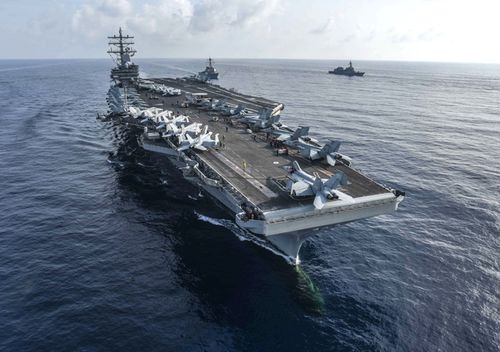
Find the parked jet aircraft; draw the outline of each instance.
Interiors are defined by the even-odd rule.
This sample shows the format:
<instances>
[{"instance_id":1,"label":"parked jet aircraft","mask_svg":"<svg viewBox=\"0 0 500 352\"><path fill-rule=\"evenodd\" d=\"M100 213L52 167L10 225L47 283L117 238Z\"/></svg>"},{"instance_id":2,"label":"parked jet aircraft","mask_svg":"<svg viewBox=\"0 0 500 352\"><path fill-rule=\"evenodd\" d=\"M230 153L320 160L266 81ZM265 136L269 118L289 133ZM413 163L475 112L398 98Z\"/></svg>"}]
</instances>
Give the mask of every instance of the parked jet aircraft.
<instances>
[{"instance_id":1,"label":"parked jet aircraft","mask_svg":"<svg viewBox=\"0 0 500 352\"><path fill-rule=\"evenodd\" d=\"M280 113L273 114L274 110L268 109L262 109L259 114L246 114L233 116L232 118L239 122L247 125L250 127L260 128L261 129L268 128L274 124L278 123L280 119Z\"/></svg>"},{"instance_id":2,"label":"parked jet aircraft","mask_svg":"<svg viewBox=\"0 0 500 352\"><path fill-rule=\"evenodd\" d=\"M225 116L231 116L238 115L245 110L244 106L240 104L241 105L235 106L227 106L221 110L221 114Z\"/></svg>"},{"instance_id":3,"label":"parked jet aircraft","mask_svg":"<svg viewBox=\"0 0 500 352\"><path fill-rule=\"evenodd\" d=\"M352 166L352 159L345 155L338 152L341 144L339 141L331 141L323 146L314 146L310 144L301 142L299 137L299 142L298 147L302 156L311 160L317 160L326 159L328 163L333 166L339 161L348 166Z\"/></svg>"},{"instance_id":4,"label":"parked jet aircraft","mask_svg":"<svg viewBox=\"0 0 500 352\"><path fill-rule=\"evenodd\" d=\"M313 204L316 209L322 209L328 200L340 199L346 202L352 202L354 198L336 189L346 185L347 185L347 177L343 172L339 171L328 179L321 179L316 173L314 176L307 173L301 169L297 161L292 162L292 169L289 175L289 180L287 184L287 190L290 191L290 194L296 197L315 196Z\"/></svg>"},{"instance_id":5,"label":"parked jet aircraft","mask_svg":"<svg viewBox=\"0 0 500 352\"><path fill-rule=\"evenodd\" d=\"M215 138L212 139L212 132L208 132L208 126L205 126L204 132L198 136L194 138L187 134L185 135L186 139L182 141L180 147L176 150L181 151L186 150L190 148L193 148L201 151L205 151L209 149L219 145L219 137L218 139L219 134L215 134Z\"/></svg>"},{"instance_id":6,"label":"parked jet aircraft","mask_svg":"<svg viewBox=\"0 0 500 352\"><path fill-rule=\"evenodd\" d=\"M165 128L168 130L169 126L173 126L177 127L185 123L189 123L189 117L184 115L179 115L172 118L173 119L162 118L162 120L158 120L159 124L156 128L158 130Z\"/></svg>"},{"instance_id":7,"label":"parked jet aircraft","mask_svg":"<svg viewBox=\"0 0 500 352\"><path fill-rule=\"evenodd\" d=\"M276 136L276 140L283 142L288 141L297 141L300 137L304 137L308 135L309 131L309 127L301 126L300 126L295 130L289 129L286 125L285 127L287 128L281 127L277 129L268 129L272 131L270 133ZM272 125L275 126L277 125Z\"/></svg>"},{"instance_id":8,"label":"parked jet aircraft","mask_svg":"<svg viewBox=\"0 0 500 352\"><path fill-rule=\"evenodd\" d=\"M159 108L155 107L153 107L146 109L140 109L136 107L131 106L129 107L128 108L128 112L130 116L136 119L141 117L143 118L147 117L151 117L162 112L163 110Z\"/></svg>"},{"instance_id":9,"label":"parked jet aircraft","mask_svg":"<svg viewBox=\"0 0 500 352\"><path fill-rule=\"evenodd\" d=\"M194 137L201 133L201 128L202 124L200 123L193 123L191 124L186 126L182 125L179 127L178 126L174 124L172 125L168 125L166 130L167 131L162 134L162 137L166 137L177 136L180 142L186 140L186 134L190 134L193 138Z\"/></svg>"}]
</instances>

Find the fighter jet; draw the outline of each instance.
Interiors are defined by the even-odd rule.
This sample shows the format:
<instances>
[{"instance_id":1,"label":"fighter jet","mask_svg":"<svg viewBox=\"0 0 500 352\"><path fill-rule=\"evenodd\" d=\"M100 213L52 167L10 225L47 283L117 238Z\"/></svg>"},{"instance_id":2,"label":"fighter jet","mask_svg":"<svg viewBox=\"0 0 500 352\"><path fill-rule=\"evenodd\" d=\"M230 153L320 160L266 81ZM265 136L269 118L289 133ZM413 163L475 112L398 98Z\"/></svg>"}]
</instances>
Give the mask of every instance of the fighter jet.
<instances>
[{"instance_id":1,"label":"fighter jet","mask_svg":"<svg viewBox=\"0 0 500 352\"><path fill-rule=\"evenodd\" d=\"M262 129L266 128L275 123L279 122L280 118L280 115L276 115L274 116L270 116L268 119L264 120L250 121L244 122L247 124L251 127Z\"/></svg>"},{"instance_id":2,"label":"fighter jet","mask_svg":"<svg viewBox=\"0 0 500 352\"><path fill-rule=\"evenodd\" d=\"M149 84L147 89L149 89L164 96L176 96L181 95L181 90L176 88L170 87L163 84L154 83L150 84Z\"/></svg>"},{"instance_id":3,"label":"fighter jet","mask_svg":"<svg viewBox=\"0 0 500 352\"><path fill-rule=\"evenodd\" d=\"M194 92L186 92L185 97L185 101L187 104L198 105L204 100L208 100L208 97L207 99L208 94L203 92L204 93Z\"/></svg>"},{"instance_id":4,"label":"fighter jet","mask_svg":"<svg viewBox=\"0 0 500 352\"><path fill-rule=\"evenodd\" d=\"M251 127L258 128L262 129L267 128L279 122L280 118L280 112L273 114L274 110L268 109L262 109L259 114L248 114L238 115L231 117L238 121Z\"/></svg>"},{"instance_id":5,"label":"fighter jet","mask_svg":"<svg viewBox=\"0 0 500 352\"><path fill-rule=\"evenodd\" d=\"M161 94L164 96L177 96L181 95L181 90L176 88L170 87L165 87L165 89L163 93Z\"/></svg>"},{"instance_id":6,"label":"fighter jet","mask_svg":"<svg viewBox=\"0 0 500 352\"><path fill-rule=\"evenodd\" d=\"M211 99L207 98L202 98L198 100L197 100L195 104L197 106L201 109L208 109L208 108L211 104Z\"/></svg>"},{"instance_id":7,"label":"fighter jet","mask_svg":"<svg viewBox=\"0 0 500 352\"><path fill-rule=\"evenodd\" d=\"M304 137L308 135L309 131L309 127L300 126L295 130L293 130L284 125L279 126L277 129L273 127L277 125L273 125L272 129L270 129L272 135L276 136L275 139L282 142L291 141L289 142L296 141L301 137Z\"/></svg>"},{"instance_id":8,"label":"fighter jet","mask_svg":"<svg viewBox=\"0 0 500 352\"><path fill-rule=\"evenodd\" d=\"M288 134L293 134L294 130L286 125L280 122L279 123L271 125L272 126L264 130L264 132L267 132L277 136L281 134L287 133Z\"/></svg>"},{"instance_id":9,"label":"fighter jet","mask_svg":"<svg viewBox=\"0 0 500 352\"><path fill-rule=\"evenodd\" d=\"M208 99L202 101L201 105L199 105L200 109L207 110L214 110L221 104L223 104L223 102L218 99Z\"/></svg>"},{"instance_id":10,"label":"fighter jet","mask_svg":"<svg viewBox=\"0 0 500 352\"><path fill-rule=\"evenodd\" d=\"M136 118L141 114L142 110L133 106L129 106L127 111L130 116L134 118Z\"/></svg>"},{"instance_id":11,"label":"fighter jet","mask_svg":"<svg viewBox=\"0 0 500 352\"><path fill-rule=\"evenodd\" d=\"M339 171L328 179L322 179L316 173L314 176L307 173L301 169L297 161L294 161L289 175L289 180L287 184L287 189L293 197L298 197L315 196L313 204L316 209L322 209L329 200L339 199L347 203L352 203L354 198L336 189L346 185L347 185L347 177L343 172Z\"/></svg>"},{"instance_id":12,"label":"fighter jet","mask_svg":"<svg viewBox=\"0 0 500 352\"><path fill-rule=\"evenodd\" d=\"M301 156L311 160L317 160L326 159L329 165L334 166L338 160L339 161L348 166L352 166L352 159L349 157L338 152L341 144L339 141L331 141L323 146L315 146L308 144L303 143L298 145L298 148L300 151ZM299 142L300 144L300 137Z\"/></svg>"},{"instance_id":13,"label":"fighter jet","mask_svg":"<svg viewBox=\"0 0 500 352\"><path fill-rule=\"evenodd\" d=\"M129 108L128 106L128 111L129 115L135 119L139 118L152 117L162 112L164 111L161 108L153 107L147 109L143 109L143 110L136 107L130 106Z\"/></svg>"},{"instance_id":14,"label":"fighter jet","mask_svg":"<svg viewBox=\"0 0 500 352\"><path fill-rule=\"evenodd\" d=\"M245 109L243 105L239 104L241 105L236 106L236 107L228 105L221 110L221 114L225 116L232 116L239 115Z\"/></svg>"},{"instance_id":15,"label":"fighter jet","mask_svg":"<svg viewBox=\"0 0 500 352\"><path fill-rule=\"evenodd\" d=\"M143 124L150 121L157 124L160 123L164 123L168 122L171 117L173 116L173 111L158 109L160 108L153 108L156 110L146 110L142 117L146 117L139 122Z\"/></svg>"},{"instance_id":16,"label":"fighter jet","mask_svg":"<svg viewBox=\"0 0 500 352\"><path fill-rule=\"evenodd\" d=\"M160 117L157 122L160 124L156 127L157 131L164 128L168 130L169 126L173 126L177 127L185 123L189 123L189 117L184 115L180 115L176 116L171 119L169 119L165 117Z\"/></svg>"},{"instance_id":17,"label":"fighter jet","mask_svg":"<svg viewBox=\"0 0 500 352\"><path fill-rule=\"evenodd\" d=\"M181 151L186 150L190 148L193 148L201 151L205 151L209 149L219 145L219 137L218 139L219 134L216 134L214 139L211 138L213 132L208 132L208 126L205 126L204 132L195 138L191 137L189 134L185 134L186 140L181 142L181 144L177 151Z\"/></svg>"},{"instance_id":18,"label":"fighter jet","mask_svg":"<svg viewBox=\"0 0 500 352\"><path fill-rule=\"evenodd\" d=\"M216 111L221 111L225 108L229 106L226 102L225 100L219 100L214 104L212 104L211 109L211 110Z\"/></svg>"},{"instance_id":19,"label":"fighter jet","mask_svg":"<svg viewBox=\"0 0 500 352\"><path fill-rule=\"evenodd\" d=\"M316 148L321 148L322 146L319 142L319 141L309 136L308 137L308 133L304 133L303 135L299 136L299 138L284 140L284 144L290 147L295 149Z\"/></svg>"},{"instance_id":20,"label":"fighter jet","mask_svg":"<svg viewBox=\"0 0 500 352\"><path fill-rule=\"evenodd\" d=\"M187 126L181 125L179 128L176 124L168 125L166 131L162 135L162 137L178 136L179 142L187 141L186 134L190 134L192 138L201 133L201 129L202 123L193 123Z\"/></svg>"}]
</instances>

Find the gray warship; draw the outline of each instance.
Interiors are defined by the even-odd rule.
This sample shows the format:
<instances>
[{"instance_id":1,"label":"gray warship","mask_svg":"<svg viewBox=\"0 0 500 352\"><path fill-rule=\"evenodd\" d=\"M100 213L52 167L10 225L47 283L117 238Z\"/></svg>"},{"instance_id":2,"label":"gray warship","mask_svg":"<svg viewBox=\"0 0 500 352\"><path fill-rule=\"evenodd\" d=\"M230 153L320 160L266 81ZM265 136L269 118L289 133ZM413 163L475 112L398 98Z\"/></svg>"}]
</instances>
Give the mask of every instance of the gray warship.
<instances>
[{"instance_id":1,"label":"gray warship","mask_svg":"<svg viewBox=\"0 0 500 352\"><path fill-rule=\"evenodd\" d=\"M218 76L219 74L213 65L213 60L209 56L207 65L204 71L202 71L197 74L197 78L202 81L208 82L212 80L218 80Z\"/></svg>"},{"instance_id":2,"label":"gray warship","mask_svg":"<svg viewBox=\"0 0 500 352\"><path fill-rule=\"evenodd\" d=\"M352 61L350 61L348 67L344 68L340 66L334 69L335 70L328 71L328 73L332 74L350 76L348 77L359 76L361 77L364 76L365 72L362 72L354 70L352 63Z\"/></svg>"},{"instance_id":3,"label":"gray warship","mask_svg":"<svg viewBox=\"0 0 500 352\"><path fill-rule=\"evenodd\" d=\"M121 50L125 39L130 42L134 37L122 35L121 30L118 36L110 37L110 53L116 55L117 66L112 69L112 80L107 99L110 111L107 117L140 131L140 144L145 150L166 156L170 167L176 167L185 179L197 186L225 208L240 228L265 240L293 263L299 263L299 251L305 240L319 233L318 229L394 212L405 196L404 192L381 185L355 169L353 159L340 152L340 142L332 140L323 143L310 136L308 126L288 127L280 119L285 105L267 98L251 96L191 78L158 78L142 79L128 71L136 64L128 63L133 48ZM321 231L322 236L333 235L333 231Z\"/></svg>"}]
</instances>

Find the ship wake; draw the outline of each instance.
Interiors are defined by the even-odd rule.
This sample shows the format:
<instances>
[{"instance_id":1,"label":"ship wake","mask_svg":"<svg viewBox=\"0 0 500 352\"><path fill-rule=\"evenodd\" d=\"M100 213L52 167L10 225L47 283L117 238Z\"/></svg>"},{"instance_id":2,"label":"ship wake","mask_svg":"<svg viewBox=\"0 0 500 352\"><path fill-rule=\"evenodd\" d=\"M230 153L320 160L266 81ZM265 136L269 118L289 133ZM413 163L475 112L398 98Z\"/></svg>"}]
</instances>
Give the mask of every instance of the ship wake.
<instances>
[{"instance_id":1,"label":"ship wake","mask_svg":"<svg viewBox=\"0 0 500 352\"><path fill-rule=\"evenodd\" d=\"M257 236L242 228L238 227L236 223L231 220L227 219L220 219L207 216L194 211L195 215L197 216L198 220L206 222L216 226L220 226L225 228L232 232L240 241L248 241L261 247L285 259L289 264L294 265L295 263L295 259L282 253L275 248L266 240Z\"/></svg>"}]
</instances>

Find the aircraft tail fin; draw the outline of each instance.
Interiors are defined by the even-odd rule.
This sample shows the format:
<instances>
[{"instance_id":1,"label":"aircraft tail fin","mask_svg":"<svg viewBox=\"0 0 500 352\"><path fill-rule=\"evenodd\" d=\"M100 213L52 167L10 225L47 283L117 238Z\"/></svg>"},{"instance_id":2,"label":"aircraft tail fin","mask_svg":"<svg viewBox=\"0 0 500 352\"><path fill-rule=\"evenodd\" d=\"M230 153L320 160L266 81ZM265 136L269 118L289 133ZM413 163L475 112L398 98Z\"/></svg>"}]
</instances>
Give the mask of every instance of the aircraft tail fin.
<instances>
[{"instance_id":1,"label":"aircraft tail fin","mask_svg":"<svg viewBox=\"0 0 500 352\"><path fill-rule=\"evenodd\" d=\"M327 154L338 152L339 148L340 148L341 142L332 140L326 144L325 144L321 150L322 153Z\"/></svg>"},{"instance_id":2,"label":"aircraft tail fin","mask_svg":"<svg viewBox=\"0 0 500 352\"><path fill-rule=\"evenodd\" d=\"M270 119L272 110L271 110L267 108L262 108L259 113L258 118L261 120L265 120L269 121Z\"/></svg>"},{"instance_id":3,"label":"aircraft tail fin","mask_svg":"<svg viewBox=\"0 0 500 352\"><path fill-rule=\"evenodd\" d=\"M268 121L268 125L270 125L278 123L280 120L280 115L273 115L275 116L271 116Z\"/></svg>"},{"instance_id":4,"label":"aircraft tail fin","mask_svg":"<svg viewBox=\"0 0 500 352\"><path fill-rule=\"evenodd\" d=\"M327 202L327 198L325 196L322 192L318 192L315 196L315 198L313 204L315 208L319 210L322 209Z\"/></svg>"},{"instance_id":5,"label":"aircraft tail fin","mask_svg":"<svg viewBox=\"0 0 500 352\"><path fill-rule=\"evenodd\" d=\"M323 185L323 182L321 178L316 174L315 175L314 181L312 187L315 192L317 192L322 189Z\"/></svg>"},{"instance_id":6,"label":"aircraft tail fin","mask_svg":"<svg viewBox=\"0 0 500 352\"><path fill-rule=\"evenodd\" d=\"M242 111L243 111L244 108L243 105L239 104L241 105L238 105L234 112L234 114L238 114Z\"/></svg>"},{"instance_id":7,"label":"aircraft tail fin","mask_svg":"<svg viewBox=\"0 0 500 352\"><path fill-rule=\"evenodd\" d=\"M334 156L334 155L331 154L327 154L326 157L327 163L332 166L335 166L336 165L336 161L337 161Z\"/></svg>"},{"instance_id":8,"label":"aircraft tail fin","mask_svg":"<svg viewBox=\"0 0 500 352\"><path fill-rule=\"evenodd\" d=\"M295 159L292 164L292 167L293 171L302 171L302 170L299 164Z\"/></svg>"},{"instance_id":9,"label":"aircraft tail fin","mask_svg":"<svg viewBox=\"0 0 500 352\"><path fill-rule=\"evenodd\" d=\"M309 131L309 127L303 126L299 126L294 132L291 137L290 139L293 140L298 140L298 138L304 136L308 135Z\"/></svg>"},{"instance_id":10,"label":"aircraft tail fin","mask_svg":"<svg viewBox=\"0 0 500 352\"><path fill-rule=\"evenodd\" d=\"M347 185L348 180L346 175L342 171L338 171L335 175L331 176L325 183L324 185L326 188L333 189L341 187Z\"/></svg>"},{"instance_id":11,"label":"aircraft tail fin","mask_svg":"<svg viewBox=\"0 0 500 352\"><path fill-rule=\"evenodd\" d=\"M316 151L309 147L300 147L300 144L299 146L299 152L302 157L309 159L313 159L317 153Z\"/></svg>"}]
</instances>

